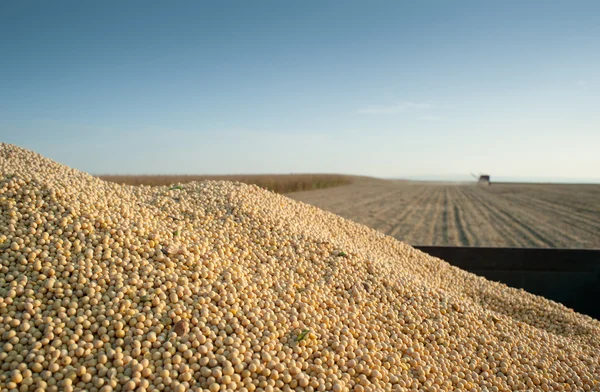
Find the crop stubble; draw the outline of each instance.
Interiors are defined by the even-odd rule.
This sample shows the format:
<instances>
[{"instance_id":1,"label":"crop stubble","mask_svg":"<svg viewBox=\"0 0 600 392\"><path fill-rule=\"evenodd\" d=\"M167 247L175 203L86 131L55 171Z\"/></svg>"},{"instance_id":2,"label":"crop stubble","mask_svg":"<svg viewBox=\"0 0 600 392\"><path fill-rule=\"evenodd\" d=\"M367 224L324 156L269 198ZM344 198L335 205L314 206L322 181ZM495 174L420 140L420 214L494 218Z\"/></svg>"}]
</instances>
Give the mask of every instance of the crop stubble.
<instances>
[{"instance_id":1,"label":"crop stubble","mask_svg":"<svg viewBox=\"0 0 600 392\"><path fill-rule=\"evenodd\" d=\"M373 228L398 239L414 245L435 245L464 246L600 248L600 185L528 184L494 184L490 188L471 184L433 183L365 179L350 185L336 188L288 194L293 198L330 211Z\"/></svg>"}]
</instances>

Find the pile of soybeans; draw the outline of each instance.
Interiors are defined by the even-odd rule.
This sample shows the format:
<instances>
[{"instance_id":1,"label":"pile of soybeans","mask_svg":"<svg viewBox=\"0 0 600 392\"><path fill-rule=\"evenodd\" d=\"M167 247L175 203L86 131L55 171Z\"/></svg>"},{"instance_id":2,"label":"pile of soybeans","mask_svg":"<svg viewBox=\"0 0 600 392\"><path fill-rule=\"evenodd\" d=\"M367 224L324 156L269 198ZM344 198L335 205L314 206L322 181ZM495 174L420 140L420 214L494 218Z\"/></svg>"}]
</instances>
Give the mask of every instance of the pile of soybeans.
<instances>
[{"instance_id":1,"label":"pile of soybeans","mask_svg":"<svg viewBox=\"0 0 600 392\"><path fill-rule=\"evenodd\" d=\"M12 145L0 144L0 391L335 391L600 391L600 323L552 301L470 274L385 235L316 208L258 188L239 183L206 181L171 187L134 187L108 183Z\"/></svg>"}]
</instances>

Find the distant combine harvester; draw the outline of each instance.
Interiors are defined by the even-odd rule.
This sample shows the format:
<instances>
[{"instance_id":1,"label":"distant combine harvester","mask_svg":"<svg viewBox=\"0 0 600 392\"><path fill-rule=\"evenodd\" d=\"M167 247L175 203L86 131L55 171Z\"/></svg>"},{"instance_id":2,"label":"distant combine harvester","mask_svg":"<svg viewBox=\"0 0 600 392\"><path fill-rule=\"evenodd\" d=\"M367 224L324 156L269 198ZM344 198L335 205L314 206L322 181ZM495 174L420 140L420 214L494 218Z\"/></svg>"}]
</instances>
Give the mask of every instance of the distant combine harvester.
<instances>
[{"instance_id":1,"label":"distant combine harvester","mask_svg":"<svg viewBox=\"0 0 600 392\"><path fill-rule=\"evenodd\" d=\"M478 185L485 185L490 186L491 184L490 175L486 175L484 174L477 176L474 174L471 175L477 180Z\"/></svg>"}]
</instances>

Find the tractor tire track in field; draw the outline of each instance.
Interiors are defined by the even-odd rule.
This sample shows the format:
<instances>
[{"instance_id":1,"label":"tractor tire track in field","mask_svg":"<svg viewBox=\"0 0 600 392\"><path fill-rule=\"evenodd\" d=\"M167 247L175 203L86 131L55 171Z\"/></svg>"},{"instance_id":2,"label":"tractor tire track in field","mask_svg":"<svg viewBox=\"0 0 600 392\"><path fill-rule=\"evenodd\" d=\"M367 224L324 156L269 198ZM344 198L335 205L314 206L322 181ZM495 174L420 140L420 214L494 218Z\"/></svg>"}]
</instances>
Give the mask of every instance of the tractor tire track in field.
<instances>
[{"instance_id":1,"label":"tractor tire track in field","mask_svg":"<svg viewBox=\"0 0 600 392\"><path fill-rule=\"evenodd\" d=\"M470 221L473 227L477 226L478 230L474 234L478 240L476 246L523 246L526 244L515 237L502 226L498 227L494 218L490 211L480 199L476 197L477 188L474 185L469 187L465 187L464 192L465 196L468 201L466 204L471 206L473 211ZM482 223L476 226L476 222Z\"/></svg>"},{"instance_id":2,"label":"tractor tire track in field","mask_svg":"<svg viewBox=\"0 0 600 392\"><path fill-rule=\"evenodd\" d=\"M513 244L523 247L540 246L536 236L529 233L525 230L511 217L506 215L495 203L490 195L485 193L486 191L478 189L476 199L482 204L483 208L489 211L491 224L496 226L499 231L503 233L503 237Z\"/></svg>"},{"instance_id":3,"label":"tractor tire track in field","mask_svg":"<svg viewBox=\"0 0 600 392\"><path fill-rule=\"evenodd\" d=\"M404 227L400 237L405 242L412 244L416 244L427 243L428 231L424 225L431 221L430 216L432 211L436 208L435 203L438 199L438 194L439 190L434 187L428 187L426 197L422 202L422 207L421 211L417 210L416 214L413 215L413 219Z\"/></svg>"},{"instance_id":4,"label":"tractor tire track in field","mask_svg":"<svg viewBox=\"0 0 600 392\"><path fill-rule=\"evenodd\" d=\"M377 194L376 196L372 198L368 198L365 200L357 203L350 206L346 205L346 207L351 207L352 210L359 209L365 210L369 206L375 205L379 203L384 200L389 199L390 194L393 194L393 192L386 192L385 194L381 195L382 194Z\"/></svg>"},{"instance_id":5,"label":"tractor tire track in field","mask_svg":"<svg viewBox=\"0 0 600 392\"><path fill-rule=\"evenodd\" d=\"M449 210L451 222L453 222L454 227L454 231L457 236L454 241L449 241L452 245L469 246L471 243L471 237L470 233L467 233L466 225L462 216L461 207L461 200L459 196L459 192L458 187L453 187L455 188L451 188L454 194L454 200L451 199L450 206L451 204L451 209Z\"/></svg>"},{"instance_id":6,"label":"tractor tire track in field","mask_svg":"<svg viewBox=\"0 0 600 392\"><path fill-rule=\"evenodd\" d=\"M296 194L312 194L316 198L309 204L320 205L327 204L330 210L340 214L344 211L351 212L358 210L366 211L365 207L373 206L389 197L389 195L399 191L397 187L383 186L378 182L369 187L359 186L355 184L343 187L325 189L300 192Z\"/></svg>"},{"instance_id":7,"label":"tractor tire track in field","mask_svg":"<svg viewBox=\"0 0 600 392\"><path fill-rule=\"evenodd\" d=\"M386 234L391 236L391 233L396 226L398 222L404 222L407 215L411 214L416 209L413 207L420 205L420 201L426 196L426 188L416 188L416 187L409 192L400 193L400 192L393 195L393 199L387 201L387 203L390 207L384 209L377 213L374 218L378 221L370 226Z\"/></svg>"},{"instance_id":8,"label":"tractor tire track in field","mask_svg":"<svg viewBox=\"0 0 600 392\"><path fill-rule=\"evenodd\" d=\"M513 196L517 201L538 210L542 210L546 214L551 214L556 217L558 216L562 217L561 221L570 225L574 225L573 221L577 221L577 227L582 224L590 227L592 232L596 232L600 231L600 221L590 218L590 214L582 214L577 211L578 207L573 207L561 205L551 202L539 199L534 199L530 197L518 195Z\"/></svg>"},{"instance_id":9,"label":"tractor tire track in field","mask_svg":"<svg viewBox=\"0 0 600 392\"><path fill-rule=\"evenodd\" d=\"M465 245L470 246L481 246L482 240L481 236L476 235L474 228L479 227L479 222L484 222L497 236L497 232L489 225L489 221L483 219L483 218L467 193L469 188L465 186L461 186L456 188L458 196L457 206L460 213L456 215L460 218L460 222L458 226L462 228L468 241ZM494 243L483 238L483 242L489 244ZM486 233L490 231L487 229Z\"/></svg>"},{"instance_id":10,"label":"tractor tire track in field","mask_svg":"<svg viewBox=\"0 0 600 392\"><path fill-rule=\"evenodd\" d=\"M394 207L393 203L388 202L393 199L393 195L400 191L397 189L387 190L384 192L369 192L366 196L364 190L358 189L358 192L352 194L354 199L349 203L340 203L340 205L331 205L331 211L349 219L353 219L370 227L373 227L372 222L373 220L372 209L375 209L377 215L381 214L380 206L382 205L389 206L390 209ZM360 216L356 217L355 211L361 211Z\"/></svg>"},{"instance_id":11,"label":"tractor tire track in field","mask_svg":"<svg viewBox=\"0 0 600 392\"><path fill-rule=\"evenodd\" d=\"M384 208L379 208L374 214L371 209L368 209L369 217L365 221L368 226L375 229L384 232L386 231L381 227L389 222L389 216L391 216L390 212L402 207L390 201L395 199L392 194L382 201L377 202L380 204L384 204Z\"/></svg>"},{"instance_id":12,"label":"tractor tire track in field","mask_svg":"<svg viewBox=\"0 0 600 392\"><path fill-rule=\"evenodd\" d=\"M506 211L517 212L523 222L527 222L529 227L535 227L541 235L551 240L553 247L597 247L600 230L600 225L596 225L594 219L595 214L583 214L577 212L579 206L579 193L575 191L581 186L565 185L555 185L545 186L526 184L511 189L507 192L508 185L502 184L489 193L495 194L496 189L501 191L494 196L503 198L507 204ZM565 198L559 204L555 201L549 201L558 196ZM600 198L595 202L599 205ZM579 223L573 221L578 219ZM595 189L600 189L597 185Z\"/></svg>"},{"instance_id":13,"label":"tractor tire track in field","mask_svg":"<svg viewBox=\"0 0 600 392\"><path fill-rule=\"evenodd\" d=\"M428 197L429 191L427 187L422 187L421 191L417 197L414 197L412 201L404 207L404 210L398 215L394 216L390 220L392 224L391 228L384 233L388 234L388 235L400 240L404 240L398 235L400 231L408 226L407 222L411 222L413 217L418 213L418 209L416 207L422 204L424 200Z\"/></svg>"},{"instance_id":14,"label":"tractor tire track in field","mask_svg":"<svg viewBox=\"0 0 600 392\"><path fill-rule=\"evenodd\" d=\"M448 189L444 188L440 194L438 200L436 203L436 208L433 219L431 221L429 235L427 238L427 242L434 245L449 244L448 209Z\"/></svg>"},{"instance_id":15,"label":"tractor tire track in field","mask_svg":"<svg viewBox=\"0 0 600 392\"><path fill-rule=\"evenodd\" d=\"M569 206L565 201L575 201L576 206L576 210L589 216L589 214L600 214L600 206L598 202L600 198L600 187L596 186L586 190L587 187L576 187L570 186L568 189L563 186L551 192L541 190L534 187L528 188L523 194L532 199L546 201L553 204L564 206Z\"/></svg>"},{"instance_id":16,"label":"tractor tire track in field","mask_svg":"<svg viewBox=\"0 0 600 392\"><path fill-rule=\"evenodd\" d=\"M516 201L512 198L507 197L503 199L507 206L504 210L511 211L521 218L516 220L533 232L534 227L538 229L534 231L548 241L545 245L548 247L561 247L570 244L576 245L581 242L579 238L569 231L557 230L556 214L540 214L539 208L531 208L526 204Z\"/></svg>"},{"instance_id":17,"label":"tractor tire track in field","mask_svg":"<svg viewBox=\"0 0 600 392\"><path fill-rule=\"evenodd\" d=\"M450 228L450 222L454 222L454 219L450 220L451 212L453 211L449 204L449 188L446 188L444 195L444 208L442 216L443 224L443 244L450 244L450 234L449 236Z\"/></svg>"},{"instance_id":18,"label":"tractor tire track in field","mask_svg":"<svg viewBox=\"0 0 600 392\"><path fill-rule=\"evenodd\" d=\"M494 201L492 194L481 189L479 189L480 193L485 192L486 196L483 196L480 200L487 199L486 206L491 212L494 217L500 222L501 222L507 227L513 230L516 235L527 239L526 246L532 246L553 247L553 242L548 239L537 231L525 224L519 219L515 218L514 213L506 212L511 210L497 205L498 202L503 203L498 195Z\"/></svg>"},{"instance_id":19,"label":"tractor tire track in field","mask_svg":"<svg viewBox=\"0 0 600 392\"><path fill-rule=\"evenodd\" d=\"M517 203L538 215L536 221L545 223L539 225L540 229L556 239L554 246L570 246L584 247L589 242L593 242L600 232L600 225L595 225L586 219L567 211L560 206L550 206L541 204L529 198L515 198ZM552 216L552 220L548 219Z\"/></svg>"},{"instance_id":20,"label":"tractor tire track in field","mask_svg":"<svg viewBox=\"0 0 600 392\"><path fill-rule=\"evenodd\" d=\"M498 218L497 213L494 209L489 206L489 202L484 199L484 195L480 194L481 189L473 187L469 192L472 201L481 215L486 217L488 225L498 234L498 243L503 244L497 246L509 246L526 247L529 245L527 240L522 235L515 235L514 229L509 225L505 224L503 220Z\"/></svg>"},{"instance_id":21,"label":"tractor tire track in field","mask_svg":"<svg viewBox=\"0 0 600 392\"><path fill-rule=\"evenodd\" d=\"M461 219L461 213L458 205L455 204L453 207L453 217L454 223L458 232L458 245L468 246L470 245L470 241L467 235Z\"/></svg>"},{"instance_id":22,"label":"tractor tire track in field","mask_svg":"<svg viewBox=\"0 0 600 392\"><path fill-rule=\"evenodd\" d=\"M407 242L406 235L412 231L415 217L422 213L425 206L431 195L429 187L422 187L418 197L408 204L404 210L400 215L393 218L393 226L385 233L401 241Z\"/></svg>"},{"instance_id":23,"label":"tractor tire track in field","mask_svg":"<svg viewBox=\"0 0 600 392\"><path fill-rule=\"evenodd\" d=\"M546 215L550 215L555 218L559 218L560 221L566 224L574 227L581 228L582 225L586 227L588 231L596 232L596 233L600 232L600 220L594 218L594 214L582 214L580 208L576 206L566 206L543 200L530 198L521 196L515 196L519 203L530 207ZM600 212L596 212L596 216L600 217Z\"/></svg>"},{"instance_id":24,"label":"tractor tire track in field","mask_svg":"<svg viewBox=\"0 0 600 392\"><path fill-rule=\"evenodd\" d=\"M395 208L399 207L397 201L397 197L400 196L407 198L411 202L414 198L413 194L421 188L417 186L406 186L402 187L399 187L395 189L377 193L373 197L362 202L347 203L341 212L349 212L354 215L357 211L370 213L372 208L376 209L375 217L381 216L386 212ZM386 217L386 221L389 221L389 217ZM385 210L382 212L382 205ZM361 197L359 193L358 198Z\"/></svg>"}]
</instances>

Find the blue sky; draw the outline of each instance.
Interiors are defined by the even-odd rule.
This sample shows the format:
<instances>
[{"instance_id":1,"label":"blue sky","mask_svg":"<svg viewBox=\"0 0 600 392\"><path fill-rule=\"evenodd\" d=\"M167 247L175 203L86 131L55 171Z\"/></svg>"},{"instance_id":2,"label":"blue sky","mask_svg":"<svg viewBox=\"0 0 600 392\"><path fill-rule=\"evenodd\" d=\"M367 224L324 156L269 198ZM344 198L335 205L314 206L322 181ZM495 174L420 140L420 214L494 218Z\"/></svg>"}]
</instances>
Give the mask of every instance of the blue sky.
<instances>
[{"instance_id":1,"label":"blue sky","mask_svg":"<svg viewBox=\"0 0 600 392\"><path fill-rule=\"evenodd\" d=\"M0 140L29 148L75 168L94 173L248 173L337 172L389 177L421 177L458 178L476 171L509 178L580 180L599 180L600 160L600 1L516 1L494 2L466 1L312 1L292 2L272 1L78 2L0 1Z\"/></svg>"}]
</instances>

